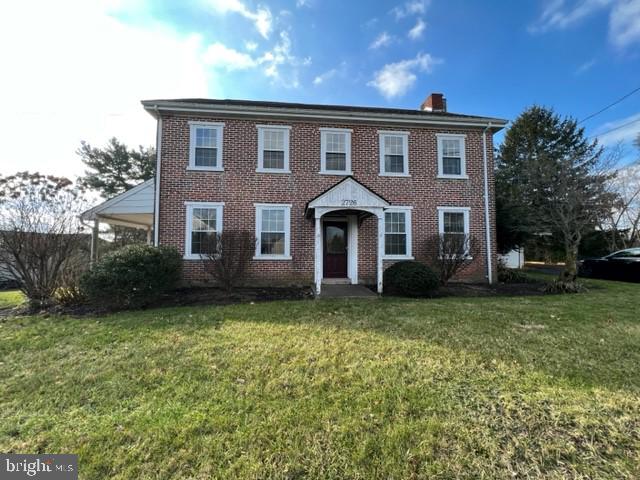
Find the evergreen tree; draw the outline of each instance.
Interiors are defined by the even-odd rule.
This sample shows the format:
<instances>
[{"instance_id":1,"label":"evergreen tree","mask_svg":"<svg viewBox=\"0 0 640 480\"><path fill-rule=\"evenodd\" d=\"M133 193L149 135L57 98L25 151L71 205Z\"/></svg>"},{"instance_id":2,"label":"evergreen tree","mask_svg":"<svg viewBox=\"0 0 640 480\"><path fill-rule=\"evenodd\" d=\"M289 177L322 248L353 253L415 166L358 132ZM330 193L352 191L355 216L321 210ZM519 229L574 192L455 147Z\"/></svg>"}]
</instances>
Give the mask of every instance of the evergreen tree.
<instances>
[{"instance_id":1,"label":"evergreen tree","mask_svg":"<svg viewBox=\"0 0 640 480\"><path fill-rule=\"evenodd\" d=\"M127 148L126 144L119 142L115 137L110 139L105 148L95 148L83 140L77 152L83 162L88 168L85 172L85 176L80 178L83 185L99 192L105 199L121 193L148 179L153 178L155 174L156 155L154 147L145 148L141 146L136 150Z\"/></svg>"},{"instance_id":2,"label":"evergreen tree","mask_svg":"<svg viewBox=\"0 0 640 480\"><path fill-rule=\"evenodd\" d=\"M594 228L612 207L615 197L607 191L607 182L612 176L603 156L603 149L594 141L589 141L574 119L568 118L562 119L551 109L534 105L522 113L514 122L507 132L498 153L496 179L496 195L498 230L503 236L502 249L514 242L520 243L537 233L550 232L560 237L564 248L565 267L560 279L572 282L576 277L578 249L583 235Z\"/></svg>"}]
</instances>

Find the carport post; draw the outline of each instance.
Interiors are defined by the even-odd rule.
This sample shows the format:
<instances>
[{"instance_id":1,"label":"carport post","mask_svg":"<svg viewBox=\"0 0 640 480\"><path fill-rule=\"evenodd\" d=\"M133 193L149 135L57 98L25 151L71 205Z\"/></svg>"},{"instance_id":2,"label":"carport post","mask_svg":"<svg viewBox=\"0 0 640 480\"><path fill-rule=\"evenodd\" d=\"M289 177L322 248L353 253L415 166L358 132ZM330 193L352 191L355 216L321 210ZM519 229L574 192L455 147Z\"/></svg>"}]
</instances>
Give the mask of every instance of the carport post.
<instances>
[{"instance_id":1,"label":"carport post","mask_svg":"<svg viewBox=\"0 0 640 480\"><path fill-rule=\"evenodd\" d=\"M91 238L90 264L93 265L97 261L98 255L98 251L99 229L99 221L97 217L94 220L94 225L92 229Z\"/></svg>"}]
</instances>

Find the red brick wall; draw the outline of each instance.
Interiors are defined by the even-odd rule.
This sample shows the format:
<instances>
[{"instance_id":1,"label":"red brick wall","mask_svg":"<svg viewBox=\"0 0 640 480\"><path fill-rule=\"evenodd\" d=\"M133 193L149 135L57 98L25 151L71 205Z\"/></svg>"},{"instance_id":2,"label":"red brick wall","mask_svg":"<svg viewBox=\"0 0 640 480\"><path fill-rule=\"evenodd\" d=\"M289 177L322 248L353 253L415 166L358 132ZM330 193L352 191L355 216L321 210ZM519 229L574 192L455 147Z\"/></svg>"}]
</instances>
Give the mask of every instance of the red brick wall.
<instances>
[{"instance_id":1,"label":"red brick wall","mask_svg":"<svg viewBox=\"0 0 640 480\"><path fill-rule=\"evenodd\" d=\"M352 128L351 162L354 178L384 197L394 206L413 206L412 217L413 254L417 260L427 260L426 239L438 231L438 206L470 207L470 231L481 243L481 252L461 276L460 280L486 281L486 249L484 227L482 137L482 129L459 129L391 127L387 125L335 124L291 121L273 122L262 119L251 120L215 117L163 115L161 161L159 240L161 245L172 245L184 253L186 201L224 202L224 229L255 229L255 203L291 203L291 260L253 260L249 272L254 279L266 282L314 282L314 220L304 217L306 203L344 178L340 176L320 174L320 127ZM223 172L188 171L189 139L189 120L224 122L223 145ZM290 174L257 173L257 124L290 125ZM409 131L409 177L379 177L379 156L378 133L379 129ZM466 168L469 179L437 179L437 133L466 133ZM359 260L358 267L360 280L375 283L376 267L376 218L362 220L359 230ZM200 261L185 260L185 279L195 281L205 279ZM491 221L494 226L493 189L493 159L492 136L487 133L487 151L489 159ZM492 265L495 273L495 228L492 227Z\"/></svg>"}]
</instances>

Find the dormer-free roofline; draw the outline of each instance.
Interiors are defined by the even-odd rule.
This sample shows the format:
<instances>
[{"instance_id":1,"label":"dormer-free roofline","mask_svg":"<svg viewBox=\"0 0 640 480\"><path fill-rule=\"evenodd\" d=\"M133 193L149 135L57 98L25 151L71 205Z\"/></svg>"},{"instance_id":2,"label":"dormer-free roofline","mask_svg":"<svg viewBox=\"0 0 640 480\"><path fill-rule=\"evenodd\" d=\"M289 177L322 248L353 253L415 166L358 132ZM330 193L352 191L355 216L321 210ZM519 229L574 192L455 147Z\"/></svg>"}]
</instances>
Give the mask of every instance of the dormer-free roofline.
<instances>
[{"instance_id":1,"label":"dormer-free roofline","mask_svg":"<svg viewBox=\"0 0 640 480\"><path fill-rule=\"evenodd\" d=\"M340 121L347 123L351 122L406 125L422 125L489 128L494 133L503 128L509 121L503 119L443 112L390 108L311 104L223 99L161 99L159 100L143 100L142 104L146 110L157 118L160 112L186 114L209 114L242 117L257 116L261 118Z\"/></svg>"}]
</instances>

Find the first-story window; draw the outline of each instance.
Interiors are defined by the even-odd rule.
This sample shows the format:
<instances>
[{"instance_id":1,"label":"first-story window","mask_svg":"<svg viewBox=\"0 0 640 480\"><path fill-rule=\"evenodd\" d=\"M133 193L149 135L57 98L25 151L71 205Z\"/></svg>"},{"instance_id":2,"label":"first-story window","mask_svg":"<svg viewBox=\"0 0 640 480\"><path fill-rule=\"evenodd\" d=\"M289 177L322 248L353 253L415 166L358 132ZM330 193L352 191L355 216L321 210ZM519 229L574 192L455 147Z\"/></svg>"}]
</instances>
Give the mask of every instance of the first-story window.
<instances>
[{"instance_id":1,"label":"first-story window","mask_svg":"<svg viewBox=\"0 0 640 480\"><path fill-rule=\"evenodd\" d=\"M256 259L290 259L290 213L291 205L273 204L255 204L256 208Z\"/></svg>"},{"instance_id":2,"label":"first-story window","mask_svg":"<svg viewBox=\"0 0 640 480\"><path fill-rule=\"evenodd\" d=\"M186 219L185 254L185 258L198 259L203 257L203 256L216 253L218 236L222 230L222 219L223 203L193 202L187 202Z\"/></svg>"},{"instance_id":3,"label":"first-story window","mask_svg":"<svg viewBox=\"0 0 640 480\"><path fill-rule=\"evenodd\" d=\"M289 173L289 133L290 127L281 126L258 125L258 166L257 171L262 172Z\"/></svg>"},{"instance_id":4,"label":"first-story window","mask_svg":"<svg viewBox=\"0 0 640 480\"><path fill-rule=\"evenodd\" d=\"M385 232L384 235L384 246L385 258L406 258L411 257L411 210L408 208L395 208L385 210L384 225Z\"/></svg>"},{"instance_id":5,"label":"first-story window","mask_svg":"<svg viewBox=\"0 0 640 480\"><path fill-rule=\"evenodd\" d=\"M219 171L223 170L222 163L222 133L224 124L220 123L202 122L190 122L189 169Z\"/></svg>"},{"instance_id":6,"label":"first-story window","mask_svg":"<svg viewBox=\"0 0 640 480\"><path fill-rule=\"evenodd\" d=\"M469 215L470 209L465 207L438 207L439 223L439 233L441 237L441 245L449 251L454 251L461 250L463 255L468 255L469 243Z\"/></svg>"}]
</instances>

